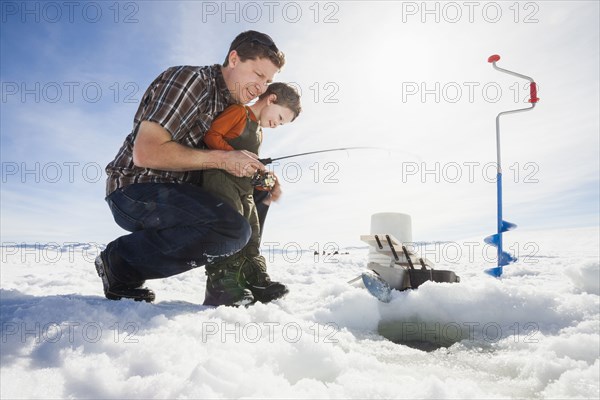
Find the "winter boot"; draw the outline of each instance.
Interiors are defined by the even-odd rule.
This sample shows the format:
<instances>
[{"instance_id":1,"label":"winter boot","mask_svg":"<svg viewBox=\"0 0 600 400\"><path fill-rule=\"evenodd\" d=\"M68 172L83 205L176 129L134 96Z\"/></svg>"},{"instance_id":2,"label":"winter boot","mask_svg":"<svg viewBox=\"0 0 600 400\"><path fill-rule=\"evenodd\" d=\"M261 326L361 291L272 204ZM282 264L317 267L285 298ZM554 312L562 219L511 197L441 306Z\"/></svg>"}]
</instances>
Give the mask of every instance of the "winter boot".
<instances>
[{"instance_id":1,"label":"winter boot","mask_svg":"<svg viewBox=\"0 0 600 400\"><path fill-rule=\"evenodd\" d=\"M245 286L251 291L256 301L266 303L280 298L286 295L289 291L285 285L279 282L272 281L267 273L266 261L263 256L258 255L251 257L245 257L235 262L240 264L242 274L246 284Z\"/></svg>"},{"instance_id":2,"label":"winter boot","mask_svg":"<svg viewBox=\"0 0 600 400\"><path fill-rule=\"evenodd\" d=\"M95 261L95 266L97 273L102 280L105 297L111 300L119 300L122 298L130 298L136 301L141 301L152 302L155 298L155 293L150 289L142 286L145 281L130 283L124 283L117 281L110 271L107 260L108 256L107 249L99 254Z\"/></svg>"},{"instance_id":3,"label":"winter boot","mask_svg":"<svg viewBox=\"0 0 600 400\"><path fill-rule=\"evenodd\" d=\"M225 305L226 306L247 306L253 304L255 300L250 290L245 289L241 281L240 267L234 265L235 255L234 258L230 257L224 260L209 264L205 267L207 278L204 305L215 306Z\"/></svg>"}]
</instances>

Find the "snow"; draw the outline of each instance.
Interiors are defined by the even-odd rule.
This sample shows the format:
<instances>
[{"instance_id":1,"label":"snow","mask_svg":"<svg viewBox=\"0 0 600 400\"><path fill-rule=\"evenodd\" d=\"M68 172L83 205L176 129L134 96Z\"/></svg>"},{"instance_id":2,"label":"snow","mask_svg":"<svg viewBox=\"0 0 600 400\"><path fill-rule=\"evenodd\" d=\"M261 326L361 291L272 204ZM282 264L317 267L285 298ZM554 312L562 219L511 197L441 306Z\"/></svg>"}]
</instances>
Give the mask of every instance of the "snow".
<instances>
[{"instance_id":1,"label":"snow","mask_svg":"<svg viewBox=\"0 0 600 400\"><path fill-rule=\"evenodd\" d=\"M201 306L206 278L202 267L164 280L148 282L158 295L155 304L105 300L92 263L99 246L82 244L60 249L56 246L2 247L0 306L2 328L0 398L473 398L598 398L600 369L599 231L597 227L565 230L515 231L505 235L506 246L521 251L519 262L506 267L502 279L494 279L481 272L491 265L487 249L475 239L453 244L452 251L460 249L458 258L438 245L439 254L427 253L439 269L452 269L462 278L459 284L424 283L417 291L394 292L389 304L380 303L362 287L346 283L366 268L367 249L349 249L350 254L324 259L307 251L301 254L270 253L270 275L290 286L291 292L284 300L239 309L226 307L210 308Z\"/></svg>"}]
</instances>

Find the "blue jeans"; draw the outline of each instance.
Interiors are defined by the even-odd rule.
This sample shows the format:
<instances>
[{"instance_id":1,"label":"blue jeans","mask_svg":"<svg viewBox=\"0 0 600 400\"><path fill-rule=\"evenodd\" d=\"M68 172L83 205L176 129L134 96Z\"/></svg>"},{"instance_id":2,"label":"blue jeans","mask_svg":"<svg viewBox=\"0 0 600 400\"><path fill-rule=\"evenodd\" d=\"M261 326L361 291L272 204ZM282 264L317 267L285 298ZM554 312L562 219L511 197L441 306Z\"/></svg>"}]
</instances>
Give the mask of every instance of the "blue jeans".
<instances>
[{"instance_id":1,"label":"blue jeans","mask_svg":"<svg viewBox=\"0 0 600 400\"><path fill-rule=\"evenodd\" d=\"M110 270L118 281L126 283L140 282L149 279L162 278L178 274L234 253L242 249L250 238L251 230L247 221L238 213L222 201L208 193L201 187L189 184L138 183L116 190L106 198L115 220L119 226L132 233L120 237L107 245L106 253ZM268 207L262 209L263 223Z\"/></svg>"}]
</instances>

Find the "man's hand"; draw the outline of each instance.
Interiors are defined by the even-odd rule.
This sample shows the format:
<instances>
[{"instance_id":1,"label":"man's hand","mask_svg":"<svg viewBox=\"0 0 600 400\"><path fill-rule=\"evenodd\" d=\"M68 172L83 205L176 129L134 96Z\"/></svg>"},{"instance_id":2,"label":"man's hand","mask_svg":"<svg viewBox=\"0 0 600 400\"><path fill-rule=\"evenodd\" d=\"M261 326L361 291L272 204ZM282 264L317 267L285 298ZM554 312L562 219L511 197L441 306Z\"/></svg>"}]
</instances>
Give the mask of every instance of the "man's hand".
<instances>
[{"instance_id":1,"label":"man's hand","mask_svg":"<svg viewBox=\"0 0 600 400\"><path fill-rule=\"evenodd\" d=\"M258 160L258 156L251 152L244 150L239 151L227 151L223 153L223 161L220 165L220 168L233 175L239 177L252 177L258 171L265 171L265 166Z\"/></svg>"}]
</instances>

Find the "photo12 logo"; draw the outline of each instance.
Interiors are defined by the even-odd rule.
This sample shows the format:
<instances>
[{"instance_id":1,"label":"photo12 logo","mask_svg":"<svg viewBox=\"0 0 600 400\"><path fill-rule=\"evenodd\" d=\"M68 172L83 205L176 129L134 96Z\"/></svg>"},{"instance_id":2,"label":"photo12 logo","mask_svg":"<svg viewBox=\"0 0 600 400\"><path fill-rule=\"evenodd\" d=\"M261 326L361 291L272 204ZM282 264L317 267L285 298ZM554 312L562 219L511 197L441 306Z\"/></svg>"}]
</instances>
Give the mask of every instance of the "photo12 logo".
<instances>
[{"instance_id":1,"label":"photo12 logo","mask_svg":"<svg viewBox=\"0 0 600 400\"><path fill-rule=\"evenodd\" d=\"M504 96L509 95L511 100L516 104L524 104L529 103L529 83L515 82L510 85L508 89L496 82L402 82L401 89L403 103L447 103L451 104L462 103L473 103L483 101L487 103L498 103ZM539 85L537 85L537 90L539 94Z\"/></svg>"},{"instance_id":2,"label":"photo12 logo","mask_svg":"<svg viewBox=\"0 0 600 400\"><path fill-rule=\"evenodd\" d=\"M67 263L73 265L81 262L82 258L85 262L92 263L100 252L105 248L105 245L93 242L86 243L76 242L62 242L64 243L50 242L41 243L7 242L0 242L0 258L3 265L10 262L24 264L32 262L38 264L42 263L47 264Z\"/></svg>"},{"instance_id":3,"label":"photo12 logo","mask_svg":"<svg viewBox=\"0 0 600 400\"><path fill-rule=\"evenodd\" d=\"M437 322L433 323L417 322L401 322L400 326L396 326L400 339L404 341L417 341L454 343L462 341L467 341L472 342L476 341L491 344L496 343L502 340L506 340L518 343L537 344L540 340L537 335L540 331L539 325L535 322L515 322L509 326L501 324L497 322L465 322L460 323L456 322L442 323Z\"/></svg>"},{"instance_id":4,"label":"photo12 logo","mask_svg":"<svg viewBox=\"0 0 600 400\"><path fill-rule=\"evenodd\" d=\"M401 182L406 183L413 181L424 183L440 183L442 182L451 184L483 182L497 184L497 162L491 162L483 163L476 161L468 161L456 162L452 161L450 162L419 162L402 162L400 170ZM529 162L515 162L505 169L505 173L504 181L510 181L514 183L532 184L536 184L540 182L538 175L540 171L540 165L535 162L527 161Z\"/></svg>"},{"instance_id":5,"label":"photo12 logo","mask_svg":"<svg viewBox=\"0 0 600 400\"><path fill-rule=\"evenodd\" d=\"M3 344L13 340L22 343L31 341L37 344L44 343L56 343L62 341L66 341L71 344L80 342L91 343L97 343L103 338L111 338L114 343L138 343L139 341L136 336L140 328L139 324L132 322L121 323L116 322L108 327L102 323L93 321L81 322L73 321L40 323L40 322L31 323L20 321L22 322L3 322L1 328L1 340Z\"/></svg>"},{"instance_id":6,"label":"photo12 logo","mask_svg":"<svg viewBox=\"0 0 600 400\"><path fill-rule=\"evenodd\" d=\"M266 341L273 344L276 340L282 340L288 343L297 343L304 337L310 337L316 343L336 343L339 341L334 337L340 329L338 325L334 323L330 323L322 324L314 323L307 327L303 327L299 322L288 322L284 323L276 322L251 322L242 324L238 322L232 323L223 321L219 323L212 321L206 321L201 323L202 330L201 341L204 343L215 340L224 343L229 341L237 343L243 342L248 343L256 343L260 341Z\"/></svg>"},{"instance_id":7,"label":"photo12 logo","mask_svg":"<svg viewBox=\"0 0 600 400\"><path fill-rule=\"evenodd\" d=\"M15 22L24 23L78 23L82 22L87 23L97 23L104 21L115 23L138 23L139 4L137 2L103 1L98 2L78 1L65 1L61 2L53 1L1 1L1 23Z\"/></svg>"},{"instance_id":8,"label":"photo12 logo","mask_svg":"<svg viewBox=\"0 0 600 400\"><path fill-rule=\"evenodd\" d=\"M104 177L104 169L99 163L93 162L87 162L83 163L74 161L65 161L61 163L53 161L44 163L36 162L31 163L7 161L1 163L1 182L4 184L10 182L18 182L23 184L42 183L69 183L82 182L94 184L101 181Z\"/></svg>"},{"instance_id":9,"label":"photo12 logo","mask_svg":"<svg viewBox=\"0 0 600 400\"><path fill-rule=\"evenodd\" d=\"M272 23L277 22L298 23L304 20L316 23L325 23L330 24L339 22L338 15L341 5L337 2L281 2L273 1L257 2L225 1L219 2L203 1L201 8L201 19L202 23L214 21L218 21L222 23L238 23L242 22L251 23L267 22Z\"/></svg>"},{"instance_id":10,"label":"photo12 logo","mask_svg":"<svg viewBox=\"0 0 600 400\"><path fill-rule=\"evenodd\" d=\"M311 257L314 263L335 263L339 262L339 256L346 255L349 253L343 250L338 243L332 241L323 243L315 242L304 246L297 242L288 242L284 243L272 241L263 243L261 249L263 253L270 263L275 262L276 258L281 256L286 263L296 263L301 261L304 256Z\"/></svg>"},{"instance_id":11,"label":"photo12 logo","mask_svg":"<svg viewBox=\"0 0 600 400\"><path fill-rule=\"evenodd\" d=\"M49 82L20 82L6 81L1 83L1 101L3 104L20 103L79 103L83 102L92 104L97 103L103 100L118 103L125 103L134 104L139 102L138 92L140 92L140 88L138 84L134 82L113 82L106 84L92 81L82 82L75 81L59 82L55 81Z\"/></svg>"},{"instance_id":12,"label":"photo12 logo","mask_svg":"<svg viewBox=\"0 0 600 400\"><path fill-rule=\"evenodd\" d=\"M494 24L504 20L508 20L514 23L539 23L538 16L540 8L538 2L479 2L475 1L455 2L453 1L445 2L420 1L422 2L402 2L402 22L439 23L443 23L454 24L463 22L470 23L482 22Z\"/></svg>"},{"instance_id":13,"label":"photo12 logo","mask_svg":"<svg viewBox=\"0 0 600 400\"><path fill-rule=\"evenodd\" d=\"M497 263L498 255L496 246L483 242L454 242L449 241L445 242L436 242L406 243L407 249L418 252L422 256L435 263L455 264L460 265L466 262L472 264L482 261L486 263ZM521 264L538 264L540 255L540 246L537 242L531 241L526 242L513 242L505 246Z\"/></svg>"}]
</instances>

